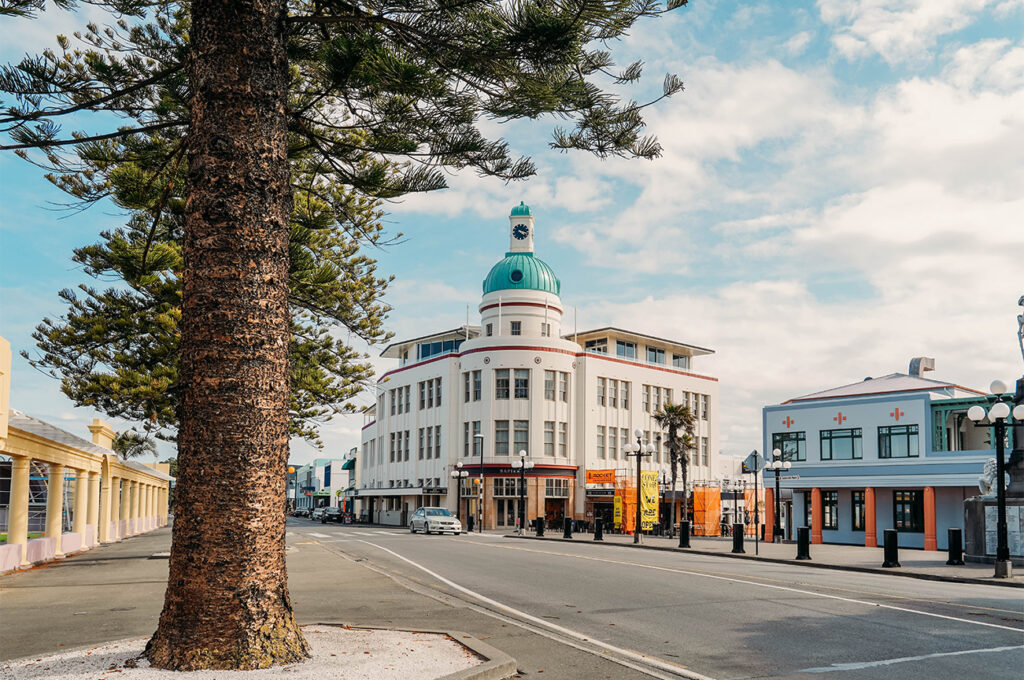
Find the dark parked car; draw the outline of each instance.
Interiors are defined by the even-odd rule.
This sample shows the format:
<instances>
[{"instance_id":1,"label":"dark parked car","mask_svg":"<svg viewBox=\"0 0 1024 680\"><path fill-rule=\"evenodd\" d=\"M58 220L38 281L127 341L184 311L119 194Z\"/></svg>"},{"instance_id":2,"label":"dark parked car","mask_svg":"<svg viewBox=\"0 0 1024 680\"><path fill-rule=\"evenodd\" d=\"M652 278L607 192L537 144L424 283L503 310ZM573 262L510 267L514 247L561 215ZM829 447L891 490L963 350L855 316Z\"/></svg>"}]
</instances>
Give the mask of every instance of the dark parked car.
<instances>
[{"instance_id":1,"label":"dark parked car","mask_svg":"<svg viewBox=\"0 0 1024 680\"><path fill-rule=\"evenodd\" d=\"M307 517L309 514L309 508L296 508L292 514L296 517Z\"/></svg>"},{"instance_id":2,"label":"dark parked car","mask_svg":"<svg viewBox=\"0 0 1024 680\"><path fill-rule=\"evenodd\" d=\"M342 523L342 514L340 508L331 506L326 508L321 516L321 523L333 522Z\"/></svg>"}]
</instances>

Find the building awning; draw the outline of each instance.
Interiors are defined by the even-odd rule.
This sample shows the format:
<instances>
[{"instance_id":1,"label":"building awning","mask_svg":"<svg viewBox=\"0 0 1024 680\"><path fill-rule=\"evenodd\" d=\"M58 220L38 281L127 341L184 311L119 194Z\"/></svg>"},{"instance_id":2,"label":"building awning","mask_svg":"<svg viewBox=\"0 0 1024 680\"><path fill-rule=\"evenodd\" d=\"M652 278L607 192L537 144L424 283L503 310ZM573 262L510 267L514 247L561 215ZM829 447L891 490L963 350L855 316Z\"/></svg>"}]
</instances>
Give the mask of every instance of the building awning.
<instances>
[{"instance_id":1,"label":"building awning","mask_svg":"<svg viewBox=\"0 0 1024 680\"><path fill-rule=\"evenodd\" d=\"M346 460L343 464L341 468L343 470L349 470L354 469L355 464L355 460L353 457L352 459Z\"/></svg>"},{"instance_id":2,"label":"building awning","mask_svg":"<svg viewBox=\"0 0 1024 680\"><path fill-rule=\"evenodd\" d=\"M312 494L315 497L328 497L330 496L330 492L325 490L319 490L321 491L317 491Z\"/></svg>"}]
</instances>

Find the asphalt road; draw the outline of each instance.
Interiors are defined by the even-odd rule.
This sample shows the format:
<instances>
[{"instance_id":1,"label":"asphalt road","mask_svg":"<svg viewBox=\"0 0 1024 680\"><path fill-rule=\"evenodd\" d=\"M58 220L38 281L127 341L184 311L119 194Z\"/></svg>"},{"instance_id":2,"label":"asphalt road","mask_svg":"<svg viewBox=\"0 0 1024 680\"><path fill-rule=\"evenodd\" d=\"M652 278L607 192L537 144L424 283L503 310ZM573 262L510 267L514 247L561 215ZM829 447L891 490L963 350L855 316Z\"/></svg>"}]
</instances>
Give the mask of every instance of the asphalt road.
<instances>
[{"instance_id":1,"label":"asphalt road","mask_svg":"<svg viewBox=\"0 0 1024 680\"><path fill-rule=\"evenodd\" d=\"M715 679L824 676L852 680L884 678L939 680L944 678L1003 679L1024 677L1024 590L948 583L703 556L637 550L582 541L570 544L511 539L492 534L452 536L411 535L405 530L315 523L290 519L289 542L299 552L308 544L337 554L339 560L357 558L405 584L422 586L594 654L614 658L660 677L704 676Z\"/></svg>"}]
</instances>

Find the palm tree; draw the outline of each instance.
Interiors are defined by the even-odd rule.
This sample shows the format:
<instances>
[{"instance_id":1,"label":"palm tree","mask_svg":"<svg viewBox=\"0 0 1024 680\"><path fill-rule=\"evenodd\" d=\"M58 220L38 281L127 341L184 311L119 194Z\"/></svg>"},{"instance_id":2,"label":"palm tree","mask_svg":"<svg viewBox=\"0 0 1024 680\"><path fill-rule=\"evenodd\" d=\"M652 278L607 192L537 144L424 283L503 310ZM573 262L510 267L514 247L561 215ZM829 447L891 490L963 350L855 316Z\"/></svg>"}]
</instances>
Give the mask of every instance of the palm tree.
<instances>
[{"instance_id":1,"label":"palm tree","mask_svg":"<svg viewBox=\"0 0 1024 680\"><path fill-rule=\"evenodd\" d=\"M682 472L682 477L684 494L682 512L683 519L688 516L687 478L689 458L689 452L692 448L694 440L693 433L695 419L689 407L685 405L675 405L665 401L663 408L652 415L659 425L667 430L668 436L666 444L670 455L670 468L673 492L676 488L677 472L677 466ZM675 512L675 502L671 503L672 515L670 526L670 536L676 523Z\"/></svg>"},{"instance_id":2,"label":"palm tree","mask_svg":"<svg viewBox=\"0 0 1024 680\"><path fill-rule=\"evenodd\" d=\"M124 460L140 457L146 454L150 454L156 456L158 452L154 440L147 434L140 433L136 430L132 429L118 433L115 438L112 445L113 450Z\"/></svg>"}]
</instances>

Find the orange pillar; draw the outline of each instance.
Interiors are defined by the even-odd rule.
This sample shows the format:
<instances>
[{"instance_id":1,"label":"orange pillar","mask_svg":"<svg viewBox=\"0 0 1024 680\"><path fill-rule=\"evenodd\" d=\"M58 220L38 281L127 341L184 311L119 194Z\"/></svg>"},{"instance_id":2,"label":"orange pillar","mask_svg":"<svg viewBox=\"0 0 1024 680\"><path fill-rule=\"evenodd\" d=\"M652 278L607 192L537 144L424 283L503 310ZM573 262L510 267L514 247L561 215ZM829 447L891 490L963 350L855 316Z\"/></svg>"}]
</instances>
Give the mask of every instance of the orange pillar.
<instances>
[{"instance_id":1,"label":"orange pillar","mask_svg":"<svg viewBox=\"0 0 1024 680\"><path fill-rule=\"evenodd\" d=\"M774 538L774 525L775 527L774 514L775 509L774 502L774 489L770 488L765 488L765 542L772 542Z\"/></svg>"},{"instance_id":2,"label":"orange pillar","mask_svg":"<svg viewBox=\"0 0 1024 680\"><path fill-rule=\"evenodd\" d=\"M822 519L822 507L821 490L818 488L812 488L811 493L812 520L811 539L812 544L819 544L823 543L822 528L823 524Z\"/></svg>"},{"instance_id":3,"label":"orange pillar","mask_svg":"<svg viewBox=\"0 0 1024 680\"><path fill-rule=\"evenodd\" d=\"M867 487L865 490L865 514L864 518L865 524L865 547L877 547L877 537L875 511L875 493L873 488Z\"/></svg>"},{"instance_id":4,"label":"orange pillar","mask_svg":"<svg viewBox=\"0 0 1024 680\"><path fill-rule=\"evenodd\" d=\"M936 529L936 517L935 492L933 487L928 486L924 488L924 495L923 499L924 511L924 550L937 550Z\"/></svg>"}]
</instances>

